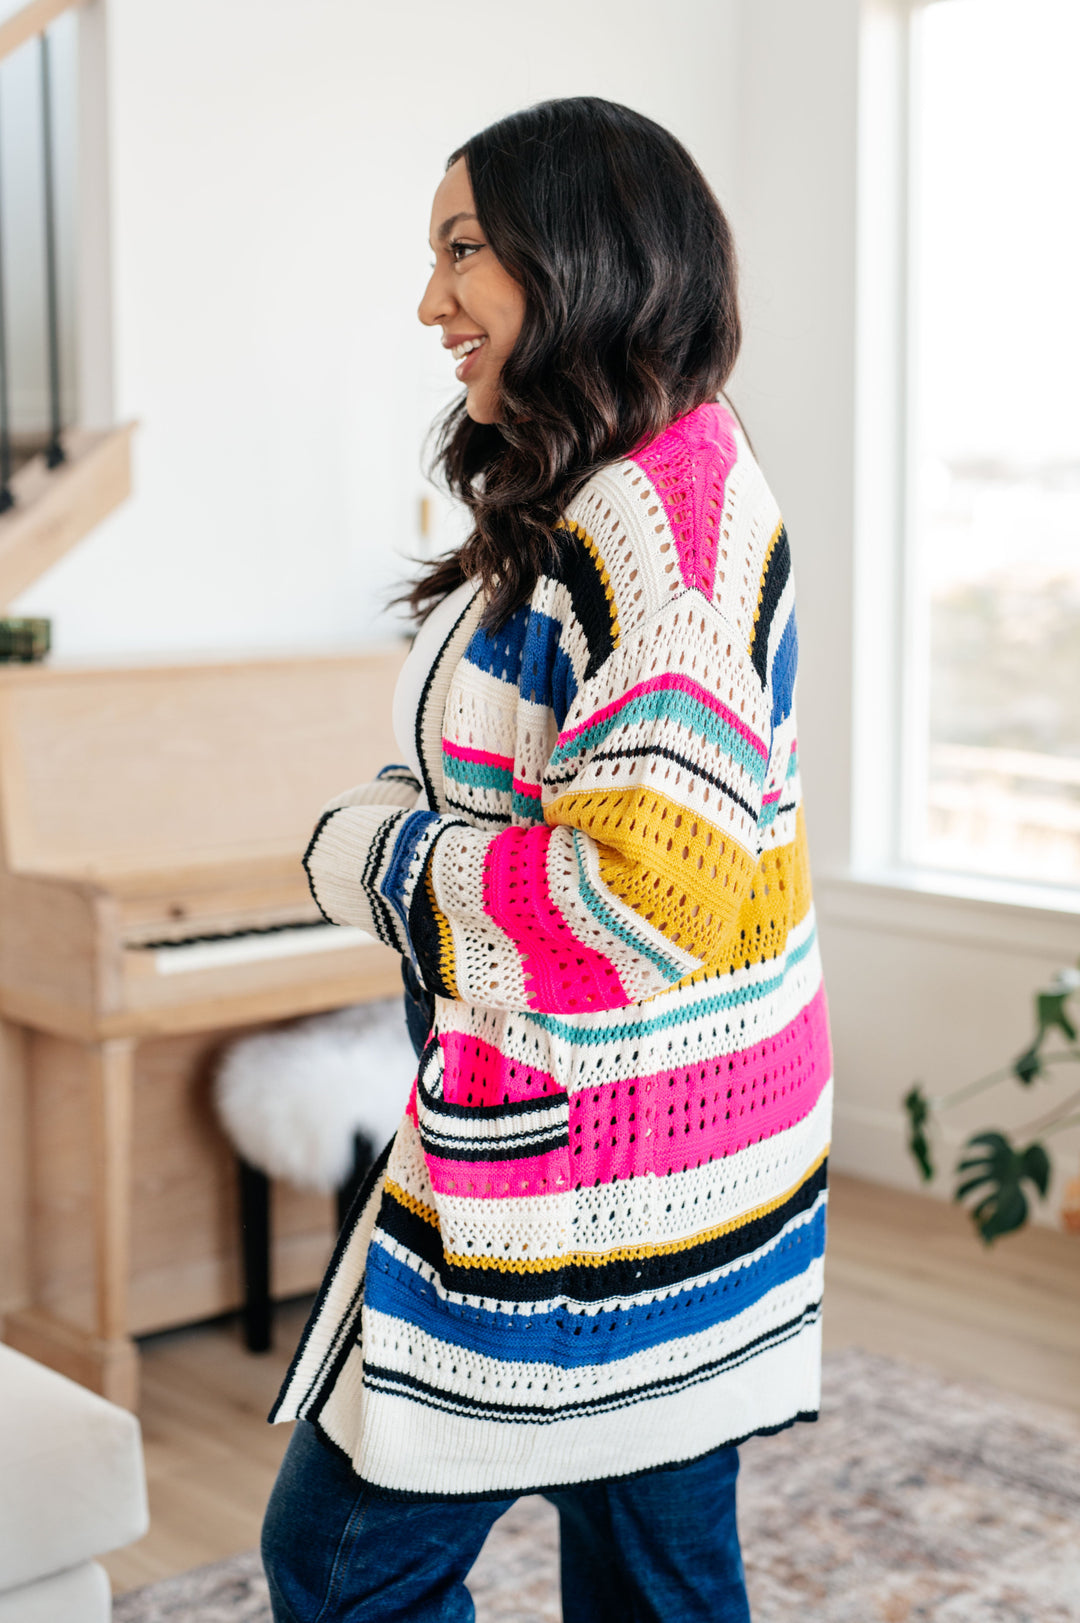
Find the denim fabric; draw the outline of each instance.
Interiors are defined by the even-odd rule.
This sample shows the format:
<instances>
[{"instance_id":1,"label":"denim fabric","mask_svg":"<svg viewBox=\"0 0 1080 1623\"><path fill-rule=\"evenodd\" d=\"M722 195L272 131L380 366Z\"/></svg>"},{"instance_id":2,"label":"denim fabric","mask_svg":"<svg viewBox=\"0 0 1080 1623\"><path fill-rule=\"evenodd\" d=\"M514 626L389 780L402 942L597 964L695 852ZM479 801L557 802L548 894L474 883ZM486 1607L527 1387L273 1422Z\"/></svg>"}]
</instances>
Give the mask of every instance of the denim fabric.
<instances>
[{"instance_id":1,"label":"denim fabric","mask_svg":"<svg viewBox=\"0 0 1080 1623\"><path fill-rule=\"evenodd\" d=\"M262 1550L276 1623L471 1623L475 1610L464 1582L494 1522L513 1504L513 1498L474 1503L386 1501L360 1482L347 1463L322 1442L309 1422L299 1421L267 1509ZM545 1495L559 1511L563 1623L750 1623L735 1518L736 1449L728 1449L688 1466L620 1482L598 1483Z\"/></svg>"},{"instance_id":2,"label":"denim fabric","mask_svg":"<svg viewBox=\"0 0 1080 1623\"><path fill-rule=\"evenodd\" d=\"M431 994L422 986L410 961L403 958L401 970L404 987L404 999L406 1026L415 1051L419 1056L430 1032L434 1018L434 1000Z\"/></svg>"}]
</instances>

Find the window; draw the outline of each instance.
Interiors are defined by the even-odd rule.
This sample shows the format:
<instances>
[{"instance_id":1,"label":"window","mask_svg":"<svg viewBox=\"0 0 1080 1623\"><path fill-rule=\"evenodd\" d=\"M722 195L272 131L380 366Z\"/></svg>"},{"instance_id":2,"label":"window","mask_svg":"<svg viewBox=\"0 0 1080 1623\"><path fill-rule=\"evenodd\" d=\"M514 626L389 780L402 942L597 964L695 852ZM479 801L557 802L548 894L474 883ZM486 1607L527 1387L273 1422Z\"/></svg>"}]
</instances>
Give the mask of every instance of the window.
<instances>
[{"instance_id":1,"label":"window","mask_svg":"<svg viewBox=\"0 0 1080 1623\"><path fill-rule=\"evenodd\" d=\"M1075 88L1080 52L1080 7L1075 0L940 0L915 12L912 25L907 428L907 605L903 857L921 867L1080 886L1080 102Z\"/></svg>"}]
</instances>

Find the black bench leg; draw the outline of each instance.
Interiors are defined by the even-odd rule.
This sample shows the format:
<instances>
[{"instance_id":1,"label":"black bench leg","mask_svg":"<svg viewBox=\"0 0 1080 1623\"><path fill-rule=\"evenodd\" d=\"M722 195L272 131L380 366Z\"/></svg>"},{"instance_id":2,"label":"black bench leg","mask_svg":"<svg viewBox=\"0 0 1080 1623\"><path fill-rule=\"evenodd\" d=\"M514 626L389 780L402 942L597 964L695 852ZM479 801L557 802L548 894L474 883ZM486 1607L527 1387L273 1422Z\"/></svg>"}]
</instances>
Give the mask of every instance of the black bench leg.
<instances>
[{"instance_id":1,"label":"black bench leg","mask_svg":"<svg viewBox=\"0 0 1080 1623\"><path fill-rule=\"evenodd\" d=\"M264 1173L238 1157L241 1232L244 1287L243 1328L246 1350L255 1353L265 1352L271 1348L272 1306L270 1294L270 1183Z\"/></svg>"},{"instance_id":2,"label":"black bench leg","mask_svg":"<svg viewBox=\"0 0 1080 1623\"><path fill-rule=\"evenodd\" d=\"M361 1187L374 1158L373 1145L366 1135L358 1132L354 1136L354 1153L353 1166L346 1180L337 1191L337 1215L339 1232L343 1227L354 1200Z\"/></svg>"}]
</instances>

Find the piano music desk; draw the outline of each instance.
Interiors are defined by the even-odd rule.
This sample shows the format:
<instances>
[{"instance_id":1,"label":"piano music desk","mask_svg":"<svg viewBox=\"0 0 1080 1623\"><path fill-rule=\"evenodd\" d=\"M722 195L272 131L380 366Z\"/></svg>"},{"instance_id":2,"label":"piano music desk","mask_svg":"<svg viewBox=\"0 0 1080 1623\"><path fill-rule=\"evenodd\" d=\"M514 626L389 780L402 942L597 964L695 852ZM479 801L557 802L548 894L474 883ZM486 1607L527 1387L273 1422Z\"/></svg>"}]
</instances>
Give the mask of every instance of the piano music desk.
<instances>
[{"instance_id":1,"label":"piano music desk","mask_svg":"<svg viewBox=\"0 0 1080 1623\"><path fill-rule=\"evenodd\" d=\"M209 1092L215 1054L237 1032L401 991L397 956L369 937L321 923L299 861L321 803L394 757L389 698L405 647L395 645L350 654L127 668L0 667L0 1301L6 1341L123 1404L137 1406L138 1334L218 1315L241 1304L234 1160L211 1109ZM334 1240L332 1200L278 1186L274 1192L274 1294L292 1296L317 1285Z\"/></svg>"}]
</instances>

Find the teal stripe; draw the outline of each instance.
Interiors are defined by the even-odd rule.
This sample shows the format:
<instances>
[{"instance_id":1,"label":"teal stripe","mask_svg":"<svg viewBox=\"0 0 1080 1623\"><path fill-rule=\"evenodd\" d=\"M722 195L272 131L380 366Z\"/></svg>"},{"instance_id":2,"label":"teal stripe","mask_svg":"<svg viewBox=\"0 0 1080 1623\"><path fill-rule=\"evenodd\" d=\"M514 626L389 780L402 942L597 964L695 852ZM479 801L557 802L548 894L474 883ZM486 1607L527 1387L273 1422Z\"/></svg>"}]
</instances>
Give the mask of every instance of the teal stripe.
<instances>
[{"instance_id":1,"label":"teal stripe","mask_svg":"<svg viewBox=\"0 0 1080 1623\"><path fill-rule=\"evenodd\" d=\"M598 1045L629 1040L672 1028L682 1023L693 1022L712 1014L722 1014L768 997L780 989L787 974L809 954L816 940L816 925L804 943L790 951L784 970L768 980L744 991L722 993L649 1020L616 1026L607 1026L601 1030L572 1025L553 1016L527 1011L525 1017L553 1035L580 1046Z\"/></svg>"},{"instance_id":2,"label":"teal stripe","mask_svg":"<svg viewBox=\"0 0 1080 1623\"><path fill-rule=\"evenodd\" d=\"M673 963L640 937L632 933L610 906L601 898L592 885L587 875L579 843L584 837L575 829L573 836L575 854L577 861L580 893L590 911L607 929L635 951L646 957L668 981L681 979L688 972L679 965Z\"/></svg>"},{"instance_id":3,"label":"teal stripe","mask_svg":"<svg viewBox=\"0 0 1080 1623\"><path fill-rule=\"evenodd\" d=\"M531 822L535 824L543 824L545 820L543 807L540 801L533 797L514 791L512 798L512 808L515 815L527 818Z\"/></svg>"},{"instance_id":4,"label":"teal stripe","mask_svg":"<svg viewBox=\"0 0 1080 1623\"><path fill-rule=\"evenodd\" d=\"M790 756L786 774L786 782L794 777L798 770L798 757L797 750L792 749Z\"/></svg>"},{"instance_id":5,"label":"teal stripe","mask_svg":"<svg viewBox=\"0 0 1080 1623\"><path fill-rule=\"evenodd\" d=\"M744 769L756 784L763 785L768 763L753 749L736 729L723 721L714 711L683 691L664 689L636 697L615 713L578 734L564 745L556 745L549 768L597 748L611 733L644 721L674 723L685 727L695 735L720 748L724 754Z\"/></svg>"},{"instance_id":6,"label":"teal stripe","mask_svg":"<svg viewBox=\"0 0 1080 1623\"><path fill-rule=\"evenodd\" d=\"M508 791L512 789L513 767L499 767L489 764L465 761L443 753L443 768L444 776L462 784L480 788Z\"/></svg>"}]
</instances>

